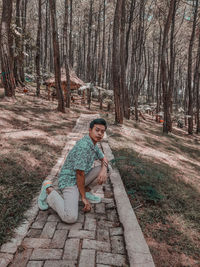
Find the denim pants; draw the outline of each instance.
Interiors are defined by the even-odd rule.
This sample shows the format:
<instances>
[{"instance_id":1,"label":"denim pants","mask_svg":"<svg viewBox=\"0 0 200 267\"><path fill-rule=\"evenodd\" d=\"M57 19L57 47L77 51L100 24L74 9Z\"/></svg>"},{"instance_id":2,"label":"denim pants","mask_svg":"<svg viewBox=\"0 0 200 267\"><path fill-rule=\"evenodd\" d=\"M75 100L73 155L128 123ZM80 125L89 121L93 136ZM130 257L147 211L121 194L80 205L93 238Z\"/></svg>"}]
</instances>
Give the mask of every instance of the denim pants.
<instances>
[{"instance_id":1,"label":"denim pants","mask_svg":"<svg viewBox=\"0 0 200 267\"><path fill-rule=\"evenodd\" d=\"M63 221L67 223L73 223L77 221L78 215L78 213L79 191L77 185L69 187L65 187L62 191L62 196L55 190L54 190L49 194L47 198L47 202L52 209L55 210L61 219ZM88 185L97 178L101 169L101 166L97 166L90 170L90 171L85 177L85 183L86 187Z\"/></svg>"}]
</instances>

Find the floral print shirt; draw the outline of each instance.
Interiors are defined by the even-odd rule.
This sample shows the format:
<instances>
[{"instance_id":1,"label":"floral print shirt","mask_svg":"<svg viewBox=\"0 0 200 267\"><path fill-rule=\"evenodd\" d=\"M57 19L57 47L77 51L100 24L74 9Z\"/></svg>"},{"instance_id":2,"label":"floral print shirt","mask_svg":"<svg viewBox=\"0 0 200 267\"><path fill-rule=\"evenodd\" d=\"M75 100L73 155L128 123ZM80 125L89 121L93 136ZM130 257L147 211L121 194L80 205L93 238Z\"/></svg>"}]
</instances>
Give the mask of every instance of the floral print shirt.
<instances>
[{"instance_id":1,"label":"floral print shirt","mask_svg":"<svg viewBox=\"0 0 200 267\"><path fill-rule=\"evenodd\" d=\"M83 137L83 138L76 142L75 146L70 150L61 170L58 177L58 185L60 189L67 187L73 186L77 184L76 179L76 170L80 170L84 171L85 175L90 171L95 160L104 158L104 154L102 152L99 148L97 144L95 146L89 135L87 135Z\"/></svg>"}]
</instances>

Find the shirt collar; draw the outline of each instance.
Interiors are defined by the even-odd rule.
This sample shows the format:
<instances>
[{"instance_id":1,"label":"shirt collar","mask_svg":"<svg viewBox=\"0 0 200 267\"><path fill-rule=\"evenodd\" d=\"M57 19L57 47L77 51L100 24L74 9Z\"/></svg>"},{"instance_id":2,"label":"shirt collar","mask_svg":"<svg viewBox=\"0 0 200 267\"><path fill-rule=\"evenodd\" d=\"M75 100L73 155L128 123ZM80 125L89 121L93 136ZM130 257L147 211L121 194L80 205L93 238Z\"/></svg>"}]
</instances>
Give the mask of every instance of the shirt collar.
<instances>
[{"instance_id":1,"label":"shirt collar","mask_svg":"<svg viewBox=\"0 0 200 267\"><path fill-rule=\"evenodd\" d=\"M85 136L86 140L91 147L94 148L95 148L97 144L94 145L94 144L90 136L88 135Z\"/></svg>"}]
</instances>

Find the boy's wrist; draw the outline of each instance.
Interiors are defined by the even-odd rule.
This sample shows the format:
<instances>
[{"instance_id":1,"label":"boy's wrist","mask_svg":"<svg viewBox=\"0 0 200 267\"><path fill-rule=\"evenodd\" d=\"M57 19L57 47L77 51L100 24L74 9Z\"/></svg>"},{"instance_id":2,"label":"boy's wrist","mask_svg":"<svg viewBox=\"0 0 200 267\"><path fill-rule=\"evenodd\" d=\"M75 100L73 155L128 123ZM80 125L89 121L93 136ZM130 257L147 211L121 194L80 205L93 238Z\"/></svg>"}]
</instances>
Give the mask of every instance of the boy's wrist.
<instances>
[{"instance_id":1,"label":"boy's wrist","mask_svg":"<svg viewBox=\"0 0 200 267\"><path fill-rule=\"evenodd\" d=\"M81 194L81 199L83 199L81 200L86 199L85 192Z\"/></svg>"}]
</instances>

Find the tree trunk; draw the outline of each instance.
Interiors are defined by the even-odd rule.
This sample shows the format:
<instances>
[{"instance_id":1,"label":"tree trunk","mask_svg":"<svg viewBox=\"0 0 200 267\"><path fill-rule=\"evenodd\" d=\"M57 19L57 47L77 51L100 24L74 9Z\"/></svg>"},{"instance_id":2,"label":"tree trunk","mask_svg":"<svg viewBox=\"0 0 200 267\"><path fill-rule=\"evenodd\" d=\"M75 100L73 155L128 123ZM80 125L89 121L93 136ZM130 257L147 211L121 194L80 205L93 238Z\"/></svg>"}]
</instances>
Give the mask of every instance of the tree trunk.
<instances>
[{"instance_id":1,"label":"tree trunk","mask_svg":"<svg viewBox=\"0 0 200 267\"><path fill-rule=\"evenodd\" d=\"M15 43L16 49L15 49L14 66L14 74L16 85L17 86L19 86L21 84L20 77L18 71L18 69L20 65L20 59L19 61L20 55L19 56L20 46L20 42L21 36L15 36ZM20 20L20 4L21 0L16 0L16 20L15 20L17 32L18 31L21 29Z\"/></svg>"},{"instance_id":2,"label":"tree trunk","mask_svg":"<svg viewBox=\"0 0 200 267\"><path fill-rule=\"evenodd\" d=\"M173 9L172 19L171 28L170 45L170 63L169 80L168 96L170 103L170 113L173 113L173 108L172 103L173 105L172 99L172 95L174 91L174 80L175 64L175 60L176 56L174 50L174 39L175 21L176 8L176 4L175 2ZM172 132L172 122L169 126L169 132Z\"/></svg>"},{"instance_id":3,"label":"tree trunk","mask_svg":"<svg viewBox=\"0 0 200 267\"><path fill-rule=\"evenodd\" d=\"M136 36L137 34L136 43L136 50L135 54L136 68L136 73L134 85L134 96L135 112L135 116L137 122L139 118L138 115L138 99L141 89L142 88L145 81L146 73L147 72L146 65L146 60L145 45L144 47L145 41L144 29L145 9L145 1L143 0L140 1L139 17L139 21L137 27ZM145 72L143 78L142 77L143 71L143 67L145 70ZM144 68L143 65L143 58L145 61L145 66Z\"/></svg>"},{"instance_id":4,"label":"tree trunk","mask_svg":"<svg viewBox=\"0 0 200 267\"><path fill-rule=\"evenodd\" d=\"M156 120L158 123L158 114L160 111L161 98L160 97L161 85L161 81L160 76L161 78L160 71L160 67L161 63L160 65L161 55L161 50L162 34L162 28L160 27L159 43L158 50L158 62L156 84Z\"/></svg>"},{"instance_id":5,"label":"tree trunk","mask_svg":"<svg viewBox=\"0 0 200 267\"><path fill-rule=\"evenodd\" d=\"M68 32L67 34L68 26L68 11L69 1L67 0L65 0L65 13L64 26L63 30L65 43L65 49L64 58L65 62L66 80L67 81L66 88L66 107L69 108L70 108L71 91L70 88L70 75L69 71L68 54Z\"/></svg>"},{"instance_id":6,"label":"tree trunk","mask_svg":"<svg viewBox=\"0 0 200 267\"><path fill-rule=\"evenodd\" d=\"M166 50L167 48L167 41L168 35L172 21L174 6L176 4L176 0L171 0L167 18L164 28L163 39L162 45L161 60L161 78L163 93L163 101L164 115L163 132L168 133L170 130L171 132L171 122L170 105L170 101L171 101L167 86L167 66L166 62L167 54Z\"/></svg>"},{"instance_id":7,"label":"tree trunk","mask_svg":"<svg viewBox=\"0 0 200 267\"><path fill-rule=\"evenodd\" d=\"M129 48L129 40L131 28L133 21L133 17L136 1L137 0L131 0L131 5L130 9L129 20L128 29L126 35L126 50L125 54L126 52L125 63L127 69L128 58Z\"/></svg>"},{"instance_id":8,"label":"tree trunk","mask_svg":"<svg viewBox=\"0 0 200 267\"><path fill-rule=\"evenodd\" d=\"M73 67L73 57L72 42L72 35L73 25L72 21L73 17L73 0L70 0L70 26L69 41L69 60L70 68Z\"/></svg>"},{"instance_id":9,"label":"tree trunk","mask_svg":"<svg viewBox=\"0 0 200 267\"><path fill-rule=\"evenodd\" d=\"M24 42L26 34L26 26L27 22L26 24L27 14L27 6L28 0L22 0L22 31L21 48L21 54L20 59L21 57L21 62L19 70L20 74L20 78L23 84L25 81L25 74L24 69L25 63L24 48L25 50Z\"/></svg>"},{"instance_id":10,"label":"tree trunk","mask_svg":"<svg viewBox=\"0 0 200 267\"><path fill-rule=\"evenodd\" d=\"M122 4L123 0L117 0L115 11L114 19L113 32L113 48L112 61L113 59L112 65L113 85L114 92L115 112L115 122L118 123L123 124L123 112L122 101L121 96L122 98L121 85L121 77L120 68L121 70L120 63L120 34L121 18Z\"/></svg>"},{"instance_id":11,"label":"tree trunk","mask_svg":"<svg viewBox=\"0 0 200 267\"><path fill-rule=\"evenodd\" d=\"M106 17L105 19L106 14L105 16L106 10L106 2L107 1L103 0L103 33L102 48L101 66L102 74L101 81L101 85L104 89L104 82L105 66L105 30L106 28L105 21Z\"/></svg>"},{"instance_id":12,"label":"tree trunk","mask_svg":"<svg viewBox=\"0 0 200 267\"><path fill-rule=\"evenodd\" d=\"M196 73L194 81L195 82L196 94L196 113L197 111L196 118L196 132L197 134L200 133L200 115L199 117L200 109L200 95L199 91L200 77L200 33L199 31L198 42L198 46L197 57L196 64L195 75Z\"/></svg>"},{"instance_id":13,"label":"tree trunk","mask_svg":"<svg viewBox=\"0 0 200 267\"><path fill-rule=\"evenodd\" d=\"M41 82L40 65L41 48L41 29L42 25L41 10L42 3L41 0L39 0L38 5L38 28L37 32L36 49L36 56L35 60L36 66L36 76L37 74L36 81L37 85L36 90L36 96L40 97L40 86Z\"/></svg>"},{"instance_id":14,"label":"tree trunk","mask_svg":"<svg viewBox=\"0 0 200 267\"><path fill-rule=\"evenodd\" d=\"M43 71L46 72L47 70L47 66L48 50L48 42L49 38L48 34L49 22L49 12L48 14L49 6L49 1L46 1L46 8L45 23L45 34L44 49L44 56Z\"/></svg>"},{"instance_id":15,"label":"tree trunk","mask_svg":"<svg viewBox=\"0 0 200 267\"><path fill-rule=\"evenodd\" d=\"M88 29L88 43L87 60L87 82L90 82L91 78L92 74L91 76L91 41L92 25L92 21L93 5L93 0L90 0L90 10L89 14ZM89 109L90 109L91 99L91 91L90 89L91 88L87 89L87 104L89 105Z\"/></svg>"},{"instance_id":16,"label":"tree trunk","mask_svg":"<svg viewBox=\"0 0 200 267\"><path fill-rule=\"evenodd\" d=\"M62 112L64 113L65 111L63 94L61 86L61 79L60 62L59 47L57 31L56 11L56 9L55 1L51 0L49 1L50 3L51 18L52 28L53 42L54 58L54 62L55 78L55 82L58 99L58 111Z\"/></svg>"},{"instance_id":17,"label":"tree trunk","mask_svg":"<svg viewBox=\"0 0 200 267\"><path fill-rule=\"evenodd\" d=\"M190 116L188 119L188 134L193 134L193 99L192 80L192 52L194 43L196 26L197 22L198 6L198 0L196 0L196 3L194 13L193 26L190 40L188 52L188 75L187 79L188 79L187 83L188 91L188 98L189 96L188 103L188 115Z\"/></svg>"},{"instance_id":18,"label":"tree trunk","mask_svg":"<svg viewBox=\"0 0 200 267\"><path fill-rule=\"evenodd\" d=\"M120 36L121 36L120 43L120 56L121 74L121 89L123 100L123 107L124 117L127 119L131 118L130 117L130 106L129 101L128 90L126 84L126 70L125 57L126 53L125 46L125 17L126 13L125 8L125 1L122 2L121 19Z\"/></svg>"},{"instance_id":19,"label":"tree trunk","mask_svg":"<svg viewBox=\"0 0 200 267\"><path fill-rule=\"evenodd\" d=\"M92 79L91 79L93 84L96 85L96 81L98 65L96 64L98 63L97 58L97 45L98 37L100 34L100 25L101 9L101 2L99 5L99 9L97 19L97 27L95 31L95 35L94 40L95 38L94 45L93 53L92 74Z\"/></svg>"},{"instance_id":20,"label":"tree trunk","mask_svg":"<svg viewBox=\"0 0 200 267\"><path fill-rule=\"evenodd\" d=\"M2 75L3 79L2 80L3 86L5 89L5 95L9 97L15 96L15 82L13 70L13 57L11 48L12 44L12 40L10 28L12 16L12 9L13 1L11 0L3 0L2 17L1 24L0 55L1 59Z\"/></svg>"},{"instance_id":21,"label":"tree trunk","mask_svg":"<svg viewBox=\"0 0 200 267\"><path fill-rule=\"evenodd\" d=\"M108 45L108 52L107 59L106 74L106 81L107 89L111 88L112 87L111 84L111 59L112 55L111 40L111 25L109 30Z\"/></svg>"}]
</instances>

